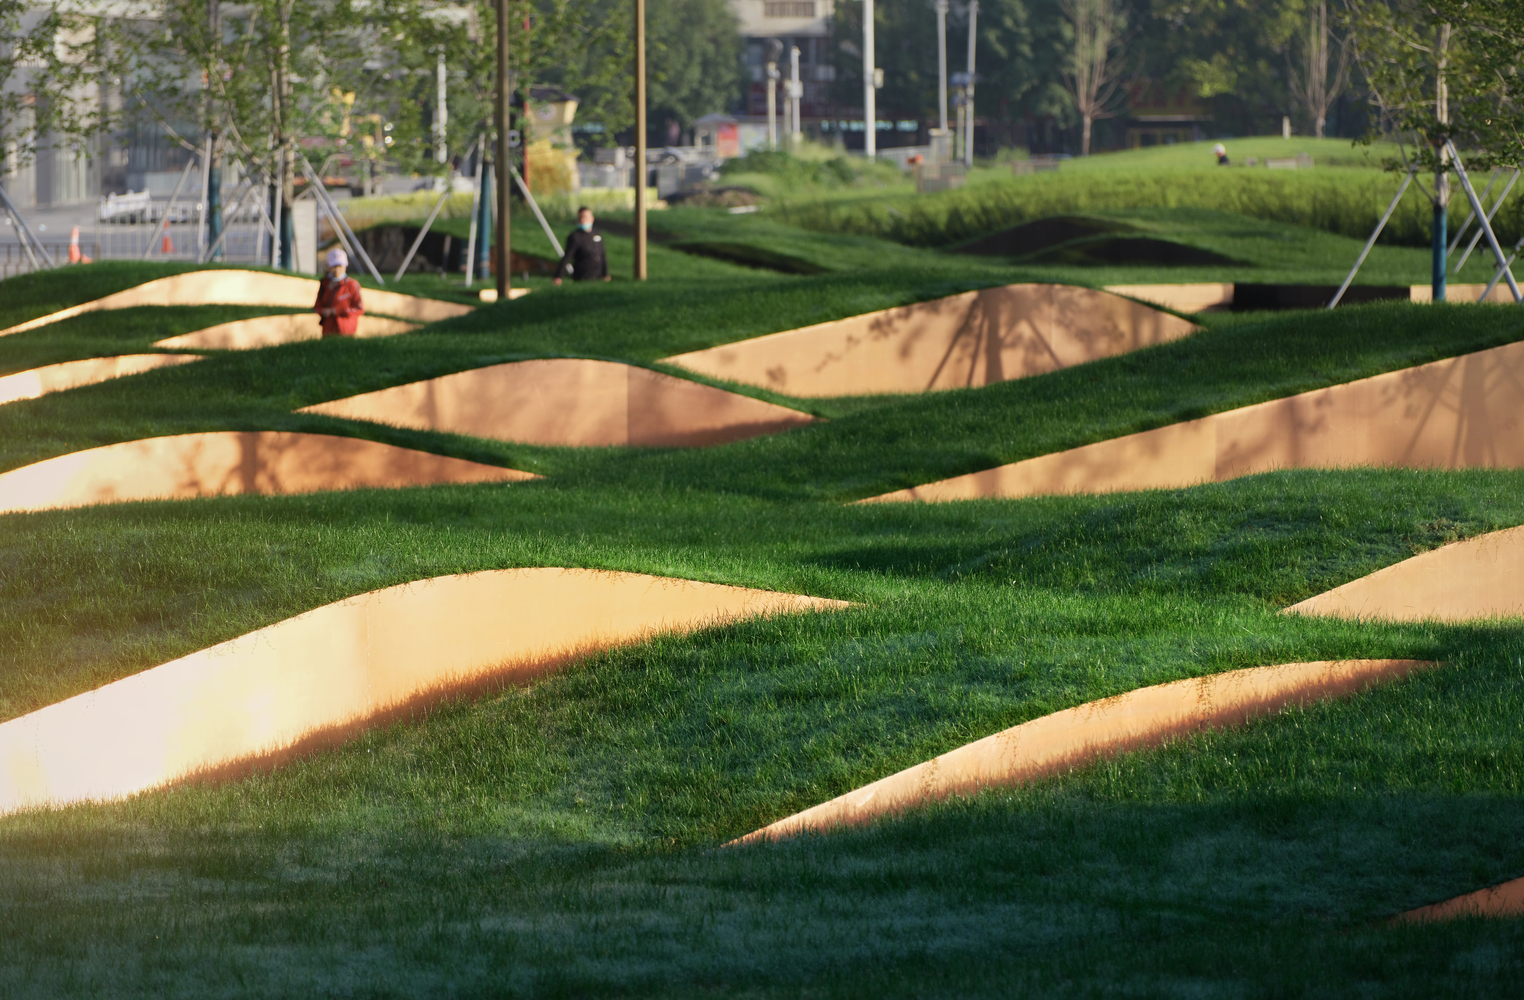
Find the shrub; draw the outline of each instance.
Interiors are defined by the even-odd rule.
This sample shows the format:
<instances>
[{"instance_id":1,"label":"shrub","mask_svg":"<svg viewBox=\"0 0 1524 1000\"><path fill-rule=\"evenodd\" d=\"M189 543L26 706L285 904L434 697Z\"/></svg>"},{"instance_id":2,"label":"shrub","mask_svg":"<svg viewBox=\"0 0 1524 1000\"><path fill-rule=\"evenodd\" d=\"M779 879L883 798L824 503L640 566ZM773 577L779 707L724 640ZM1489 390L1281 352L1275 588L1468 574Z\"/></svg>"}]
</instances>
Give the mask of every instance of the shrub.
<instances>
[{"instance_id":1,"label":"shrub","mask_svg":"<svg viewBox=\"0 0 1524 1000\"><path fill-rule=\"evenodd\" d=\"M1318 229L1363 240L1368 237L1397 188L1398 178L1378 170L1346 169L1311 171L1232 170L1189 171L1173 170L1053 173L1014 178L928 195L902 195L870 202L792 201L776 206L778 218L810 230L877 236L914 246L944 246L1044 217L1133 208L1206 208ZM1428 246L1433 210L1414 184L1383 232L1382 244ZM1493 218L1500 238L1509 245L1524 232L1524 200L1515 194ZM1451 231L1470 213L1463 196L1451 202Z\"/></svg>"},{"instance_id":2,"label":"shrub","mask_svg":"<svg viewBox=\"0 0 1524 1000\"><path fill-rule=\"evenodd\" d=\"M838 155L828 159L807 159L796 156L787 150L758 148L751 150L744 156L727 161L721 168L722 175L763 174L789 183L826 187L838 187L851 184L858 179L858 171L847 157Z\"/></svg>"}]
</instances>

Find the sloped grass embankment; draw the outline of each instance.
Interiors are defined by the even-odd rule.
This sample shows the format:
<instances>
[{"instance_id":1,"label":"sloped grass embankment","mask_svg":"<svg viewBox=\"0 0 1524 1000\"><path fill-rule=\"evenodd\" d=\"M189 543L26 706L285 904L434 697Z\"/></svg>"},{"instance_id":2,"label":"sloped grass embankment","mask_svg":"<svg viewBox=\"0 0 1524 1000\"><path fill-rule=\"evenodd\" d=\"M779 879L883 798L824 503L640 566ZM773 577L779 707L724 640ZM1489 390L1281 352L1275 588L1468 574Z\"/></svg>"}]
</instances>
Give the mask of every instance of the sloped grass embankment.
<instances>
[{"instance_id":1,"label":"sloped grass embankment","mask_svg":"<svg viewBox=\"0 0 1524 1000\"><path fill-rule=\"evenodd\" d=\"M1518 920L1390 929L1392 914L1524 873L1524 643L1516 621L1395 625L1280 616L1281 606L1445 542L1524 522L1524 472L1368 470L1278 473L1186 490L933 506L842 505L841 500L1520 338L1511 309L1375 306L1317 315L1218 318L1190 340L1021 382L932 396L823 401L834 421L772 438L693 452L539 449L291 416L292 406L518 356L585 353L638 361L952 285L911 271L759 280L731 289L608 287L496 307L403 338L269 348L0 408L1 468L123 436L232 427L354 432L552 473L545 483L116 505L0 518L0 712L5 718L347 595L434 575L524 564L613 568L802 592L858 602L850 611L742 623L592 656L551 678L437 706L339 747L236 781L0 821L0 979L8 995L186 995L859 996L1316 995L1499 995L1521 979ZM1263 663L1389 655L1446 664L1401 683L1104 763L1024 789L989 792L850 833L723 850L729 838L1010 724L1152 683ZM39 331L0 339L0 361L47 347ZM51 334L96 344L114 331L61 323ZM125 323L120 342L149 336L165 312Z\"/></svg>"}]
</instances>

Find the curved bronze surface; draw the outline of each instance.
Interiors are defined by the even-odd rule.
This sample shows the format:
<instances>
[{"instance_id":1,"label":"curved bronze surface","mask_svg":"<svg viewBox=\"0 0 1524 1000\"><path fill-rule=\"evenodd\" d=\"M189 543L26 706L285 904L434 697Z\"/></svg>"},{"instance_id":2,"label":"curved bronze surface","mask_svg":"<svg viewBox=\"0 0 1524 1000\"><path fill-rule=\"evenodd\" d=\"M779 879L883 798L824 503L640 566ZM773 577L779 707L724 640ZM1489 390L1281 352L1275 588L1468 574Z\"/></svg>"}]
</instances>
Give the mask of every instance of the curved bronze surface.
<instances>
[{"instance_id":1,"label":"curved bronze surface","mask_svg":"<svg viewBox=\"0 0 1524 1000\"><path fill-rule=\"evenodd\" d=\"M55 364L0 377L0 404L39 397L47 394L157 369L201 360L200 355L156 354L136 354L111 357L93 358Z\"/></svg>"},{"instance_id":2,"label":"curved bronze surface","mask_svg":"<svg viewBox=\"0 0 1524 1000\"><path fill-rule=\"evenodd\" d=\"M1396 918L1395 923L1420 923L1469 918L1506 918L1524 915L1524 877L1462 895L1449 900L1407 911Z\"/></svg>"},{"instance_id":3,"label":"curved bronze surface","mask_svg":"<svg viewBox=\"0 0 1524 1000\"><path fill-rule=\"evenodd\" d=\"M1 330L0 336L26 331L88 312L137 306L165 306L210 304L272 306L312 309L319 283L317 279L265 272L218 268L189 272L158 279ZM472 306L366 288L362 293L366 311L419 322L431 322L472 312Z\"/></svg>"},{"instance_id":4,"label":"curved bronze surface","mask_svg":"<svg viewBox=\"0 0 1524 1000\"><path fill-rule=\"evenodd\" d=\"M529 678L585 653L673 632L762 615L845 607L845 603L810 597L621 572L554 568L501 570L442 577L392 587L331 604L0 724L0 812L125 796L247 759L278 754L324 733L335 737L395 710L493 678Z\"/></svg>"},{"instance_id":5,"label":"curved bronze surface","mask_svg":"<svg viewBox=\"0 0 1524 1000\"><path fill-rule=\"evenodd\" d=\"M982 386L1033 375L1186 337L1198 329L1187 321L1117 295L1071 285L1021 284L960 294L938 300L885 310L675 356L663 360L709 376L760 386L801 398L909 392Z\"/></svg>"},{"instance_id":6,"label":"curved bronze surface","mask_svg":"<svg viewBox=\"0 0 1524 1000\"><path fill-rule=\"evenodd\" d=\"M314 312L250 318L217 325L198 331L158 341L152 346L169 349L246 350L321 338L320 319ZM368 314L360 315L355 336L359 338L383 337L407 333L417 328L417 324Z\"/></svg>"},{"instance_id":7,"label":"curved bronze surface","mask_svg":"<svg viewBox=\"0 0 1524 1000\"><path fill-rule=\"evenodd\" d=\"M769 825L731 843L779 839L805 832L823 832L864 823L953 796L1035 780L1109 755L1159 743L1174 735L1236 724L1292 704L1302 704L1356 691L1379 681L1400 677L1433 663L1410 660L1355 660L1299 663L1245 669L1148 687L1048 715L981 739Z\"/></svg>"},{"instance_id":8,"label":"curved bronze surface","mask_svg":"<svg viewBox=\"0 0 1524 1000\"><path fill-rule=\"evenodd\" d=\"M697 447L751 438L814 422L811 415L760 400L630 365L582 359L549 359L508 363L462 372L303 408L300 412L387 423L392 425L544 445Z\"/></svg>"},{"instance_id":9,"label":"curved bronze surface","mask_svg":"<svg viewBox=\"0 0 1524 1000\"><path fill-rule=\"evenodd\" d=\"M1279 469L1372 466L1451 469L1524 467L1524 343L1516 343L1229 411L874 497L864 501L933 501L1185 487Z\"/></svg>"},{"instance_id":10,"label":"curved bronze surface","mask_svg":"<svg viewBox=\"0 0 1524 1000\"><path fill-rule=\"evenodd\" d=\"M540 478L532 474L354 438L287 432L212 432L136 440L64 455L0 474L0 511L28 511L132 500L178 499L247 493L288 494L369 487L391 487L457 483L508 482Z\"/></svg>"},{"instance_id":11,"label":"curved bronze surface","mask_svg":"<svg viewBox=\"0 0 1524 1000\"><path fill-rule=\"evenodd\" d=\"M1455 622L1494 617L1516 617L1524 615L1524 526L1492 532L1424 552L1284 609L1285 613L1332 617L1365 618L1404 621L1434 620Z\"/></svg>"},{"instance_id":12,"label":"curved bronze surface","mask_svg":"<svg viewBox=\"0 0 1524 1000\"><path fill-rule=\"evenodd\" d=\"M1235 285L1231 283L1185 283L1177 284L1106 285L1106 291L1185 313L1196 313L1211 309L1221 309L1233 305Z\"/></svg>"}]
</instances>

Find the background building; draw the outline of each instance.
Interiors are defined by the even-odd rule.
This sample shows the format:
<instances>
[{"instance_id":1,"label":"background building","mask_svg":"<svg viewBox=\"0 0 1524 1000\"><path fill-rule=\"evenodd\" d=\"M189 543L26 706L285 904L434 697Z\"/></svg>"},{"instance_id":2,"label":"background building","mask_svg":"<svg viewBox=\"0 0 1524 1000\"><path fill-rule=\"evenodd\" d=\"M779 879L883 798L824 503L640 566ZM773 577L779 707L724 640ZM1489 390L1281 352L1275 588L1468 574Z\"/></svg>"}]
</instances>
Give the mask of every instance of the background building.
<instances>
[{"instance_id":1,"label":"background building","mask_svg":"<svg viewBox=\"0 0 1524 1000\"><path fill-rule=\"evenodd\" d=\"M829 86L836 73L829 51L830 22L834 15L834 0L730 0L745 42L745 56L748 79L742 114L747 119L766 115L767 84L765 71L769 40L776 39L784 44L778 60L779 70L785 80L790 76L790 46L797 46L800 51L800 76L803 86L801 116L811 133L818 131L818 121L830 115ZM780 85L778 95L780 110L784 99Z\"/></svg>"}]
</instances>

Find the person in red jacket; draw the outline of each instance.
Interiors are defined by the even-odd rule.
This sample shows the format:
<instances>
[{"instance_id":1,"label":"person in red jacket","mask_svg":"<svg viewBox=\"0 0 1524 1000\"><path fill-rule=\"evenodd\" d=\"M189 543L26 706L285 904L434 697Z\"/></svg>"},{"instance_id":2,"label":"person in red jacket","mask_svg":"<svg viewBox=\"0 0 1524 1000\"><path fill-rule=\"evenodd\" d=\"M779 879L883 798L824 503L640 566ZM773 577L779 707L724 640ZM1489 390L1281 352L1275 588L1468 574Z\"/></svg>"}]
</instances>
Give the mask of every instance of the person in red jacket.
<instances>
[{"instance_id":1,"label":"person in red jacket","mask_svg":"<svg viewBox=\"0 0 1524 1000\"><path fill-rule=\"evenodd\" d=\"M328 273L321 282L314 310L321 318L322 337L355 337L360 315L364 312L359 283L354 278L346 276L347 256L344 250L335 248L327 254Z\"/></svg>"}]
</instances>

